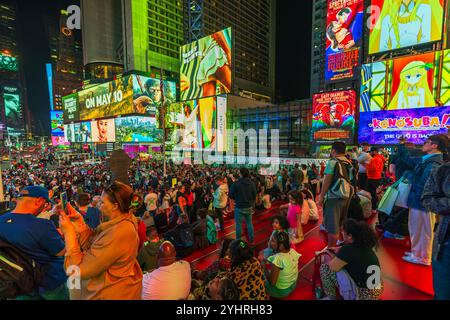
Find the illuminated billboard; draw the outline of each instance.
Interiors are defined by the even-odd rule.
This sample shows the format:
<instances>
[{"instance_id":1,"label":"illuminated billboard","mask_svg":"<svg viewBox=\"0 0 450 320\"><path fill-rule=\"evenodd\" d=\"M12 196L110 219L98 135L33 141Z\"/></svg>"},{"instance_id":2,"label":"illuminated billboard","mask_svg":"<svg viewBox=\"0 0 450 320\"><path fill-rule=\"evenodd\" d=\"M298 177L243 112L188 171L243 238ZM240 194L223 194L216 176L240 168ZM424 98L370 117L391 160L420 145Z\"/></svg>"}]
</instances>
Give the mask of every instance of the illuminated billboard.
<instances>
[{"instance_id":1,"label":"illuminated billboard","mask_svg":"<svg viewBox=\"0 0 450 320\"><path fill-rule=\"evenodd\" d=\"M448 120L450 113L450 50L406 57L363 65L361 71L360 117L359 126L359 141L374 144L397 144L399 137L404 136L413 143L422 143L430 135L447 132L447 128L450 124Z\"/></svg>"},{"instance_id":2,"label":"illuminated billboard","mask_svg":"<svg viewBox=\"0 0 450 320\"><path fill-rule=\"evenodd\" d=\"M164 94L164 99L165 105L170 105L176 101L176 86L175 82L163 80L163 92L161 92L162 87L160 79L151 78L134 74L132 78L133 92L133 105L136 112L135 113L151 115L159 119L159 111L161 108L161 102Z\"/></svg>"},{"instance_id":3,"label":"illuminated billboard","mask_svg":"<svg viewBox=\"0 0 450 320\"><path fill-rule=\"evenodd\" d=\"M213 97L189 101L179 104L174 104L171 116L171 125L174 130L170 142L183 148L191 148L216 149L217 127L217 117L216 98Z\"/></svg>"},{"instance_id":4,"label":"illuminated billboard","mask_svg":"<svg viewBox=\"0 0 450 320\"><path fill-rule=\"evenodd\" d=\"M152 117L130 116L132 117L121 117L115 119L116 139L117 142L131 142L140 143L144 142L149 143L160 143L162 140L162 130L157 128L157 123L156 118Z\"/></svg>"},{"instance_id":5,"label":"illuminated billboard","mask_svg":"<svg viewBox=\"0 0 450 320\"><path fill-rule=\"evenodd\" d=\"M352 90L345 91L340 91L317 94L313 96L313 115L312 130L313 142L316 144L330 144L335 141L342 141L351 144L353 141L355 125L356 92Z\"/></svg>"},{"instance_id":6,"label":"illuminated billboard","mask_svg":"<svg viewBox=\"0 0 450 320\"><path fill-rule=\"evenodd\" d=\"M370 27L369 54L394 50L437 41L442 40L442 31L444 12L444 0L417 0L408 2L403 0L371 0L372 14L370 18Z\"/></svg>"},{"instance_id":7,"label":"illuminated billboard","mask_svg":"<svg viewBox=\"0 0 450 320\"><path fill-rule=\"evenodd\" d=\"M89 120L124 114L134 113L135 111L130 101L132 97L132 76L128 76L122 78L97 85L87 89L78 92L78 99L80 120Z\"/></svg>"},{"instance_id":8,"label":"illuminated billboard","mask_svg":"<svg viewBox=\"0 0 450 320\"><path fill-rule=\"evenodd\" d=\"M93 142L92 137L91 123L89 122L83 122L79 123L73 123L66 125L64 125L64 134L65 140L69 142L86 143Z\"/></svg>"},{"instance_id":9,"label":"illuminated billboard","mask_svg":"<svg viewBox=\"0 0 450 320\"><path fill-rule=\"evenodd\" d=\"M67 139L63 136L51 136L52 144L53 146L57 147L66 146L70 146L70 142L66 140Z\"/></svg>"},{"instance_id":10,"label":"illuminated billboard","mask_svg":"<svg viewBox=\"0 0 450 320\"><path fill-rule=\"evenodd\" d=\"M15 136L21 135L24 131L24 125L23 110L20 93L17 87L4 86L3 89L4 93L3 94L4 112L5 116L5 124L7 129L8 135Z\"/></svg>"},{"instance_id":11,"label":"illuminated billboard","mask_svg":"<svg viewBox=\"0 0 450 320\"><path fill-rule=\"evenodd\" d=\"M62 103L64 115L64 122L78 121L80 119L79 112L78 95L79 94L75 93L62 97Z\"/></svg>"},{"instance_id":12,"label":"illuminated billboard","mask_svg":"<svg viewBox=\"0 0 450 320\"><path fill-rule=\"evenodd\" d=\"M97 119L117 116L121 115L140 114L158 116L162 97L160 80L137 75L130 75L119 79L96 85L86 89L82 90L77 93L63 97L62 101L64 113L64 118L65 122ZM164 80L164 97L166 103L171 103L176 101L176 86L175 82Z\"/></svg>"},{"instance_id":13,"label":"illuminated billboard","mask_svg":"<svg viewBox=\"0 0 450 320\"><path fill-rule=\"evenodd\" d=\"M356 74L355 68L359 65L361 45L363 30L364 10L363 12L364 0L328 0L326 36L326 61L325 80L328 82L355 78Z\"/></svg>"},{"instance_id":14,"label":"illuminated billboard","mask_svg":"<svg viewBox=\"0 0 450 320\"><path fill-rule=\"evenodd\" d=\"M0 54L0 70L4 70L13 71L15 72L18 71L17 59L8 55Z\"/></svg>"},{"instance_id":15,"label":"illuminated billboard","mask_svg":"<svg viewBox=\"0 0 450 320\"><path fill-rule=\"evenodd\" d=\"M114 119L103 119L101 120L96 120L91 122L92 134L92 142L98 142L103 143L110 142L114 142L116 141L115 132L115 124Z\"/></svg>"},{"instance_id":16,"label":"illuminated billboard","mask_svg":"<svg viewBox=\"0 0 450 320\"><path fill-rule=\"evenodd\" d=\"M181 101L184 101L213 96L220 94L230 93L232 89L232 32L231 27L223 30L181 47L180 52L181 65L180 74L180 91Z\"/></svg>"},{"instance_id":17,"label":"illuminated billboard","mask_svg":"<svg viewBox=\"0 0 450 320\"><path fill-rule=\"evenodd\" d=\"M51 122L51 136L64 136L63 113L62 111L52 111L50 112Z\"/></svg>"}]
</instances>

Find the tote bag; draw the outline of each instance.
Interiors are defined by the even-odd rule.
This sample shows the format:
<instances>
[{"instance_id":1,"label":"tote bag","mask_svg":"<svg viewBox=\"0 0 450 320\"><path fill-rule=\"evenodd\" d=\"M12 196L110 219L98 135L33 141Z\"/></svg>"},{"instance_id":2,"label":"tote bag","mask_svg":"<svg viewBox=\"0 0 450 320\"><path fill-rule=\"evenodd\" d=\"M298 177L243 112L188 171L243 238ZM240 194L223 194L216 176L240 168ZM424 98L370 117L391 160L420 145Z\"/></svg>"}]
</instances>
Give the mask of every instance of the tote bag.
<instances>
[{"instance_id":1,"label":"tote bag","mask_svg":"<svg viewBox=\"0 0 450 320\"><path fill-rule=\"evenodd\" d=\"M408 208L407 203L408 197L412 186L411 185L406 179L403 179L401 183L399 184L398 188L399 194L395 203L395 206L404 208Z\"/></svg>"},{"instance_id":2,"label":"tote bag","mask_svg":"<svg viewBox=\"0 0 450 320\"><path fill-rule=\"evenodd\" d=\"M388 215L390 215L399 195L399 193L398 186L404 181L403 177L400 179L395 183L387 189L379 203L378 206L377 210L384 213Z\"/></svg>"}]
</instances>

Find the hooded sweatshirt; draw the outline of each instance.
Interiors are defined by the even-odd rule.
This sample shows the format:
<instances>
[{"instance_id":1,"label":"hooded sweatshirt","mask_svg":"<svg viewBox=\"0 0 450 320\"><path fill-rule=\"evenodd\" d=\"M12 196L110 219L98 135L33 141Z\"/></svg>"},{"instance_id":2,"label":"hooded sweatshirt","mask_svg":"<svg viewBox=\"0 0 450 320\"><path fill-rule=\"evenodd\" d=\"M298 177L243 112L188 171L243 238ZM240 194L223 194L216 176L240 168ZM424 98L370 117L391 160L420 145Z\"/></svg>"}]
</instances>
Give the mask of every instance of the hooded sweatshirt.
<instances>
[{"instance_id":1,"label":"hooded sweatshirt","mask_svg":"<svg viewBox=\"0 0 450 320\"><path fill-rule=\"evenodd\" d=\"M235 200L235 207L237 208L244 209L253 207L256 200L257 193L255 184L248 178L241 178L231 186L230 194L230 198Z\"/></svg>"}]
</instances>

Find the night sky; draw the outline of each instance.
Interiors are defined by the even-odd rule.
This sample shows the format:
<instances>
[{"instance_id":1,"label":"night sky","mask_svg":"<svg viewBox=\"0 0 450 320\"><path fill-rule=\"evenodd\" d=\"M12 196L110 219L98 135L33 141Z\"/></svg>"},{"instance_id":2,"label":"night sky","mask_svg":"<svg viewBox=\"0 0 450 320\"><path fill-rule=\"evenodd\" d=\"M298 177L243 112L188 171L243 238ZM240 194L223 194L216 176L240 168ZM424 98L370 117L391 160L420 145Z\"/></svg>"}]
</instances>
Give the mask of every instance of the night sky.
<instances>
[{"instance_id":1,"label":"night sky","mask_svg":"<svg viewBox=\"0 0 450 320\"><path fill-rule=\"evenodd\" d=\"M312 0L293 1L289 0L277 0L277 30L276 75L276 102L282 102L309 97L310 66L311 54L310 46L311 42ZM23 65L25 72L25 77L28 96L28 103L31 113L31 117L39 120L34 134L41 135L41 127L45 136L50 134L49 105L49 99L45 68L45 64L50 62L50 53L44 27L43 16L48 14L58 16L61 9L65 9L72 4L79 4L78 0L19 0L19 17L20 39L23 45Z\"/></svg>"}]
</instances>

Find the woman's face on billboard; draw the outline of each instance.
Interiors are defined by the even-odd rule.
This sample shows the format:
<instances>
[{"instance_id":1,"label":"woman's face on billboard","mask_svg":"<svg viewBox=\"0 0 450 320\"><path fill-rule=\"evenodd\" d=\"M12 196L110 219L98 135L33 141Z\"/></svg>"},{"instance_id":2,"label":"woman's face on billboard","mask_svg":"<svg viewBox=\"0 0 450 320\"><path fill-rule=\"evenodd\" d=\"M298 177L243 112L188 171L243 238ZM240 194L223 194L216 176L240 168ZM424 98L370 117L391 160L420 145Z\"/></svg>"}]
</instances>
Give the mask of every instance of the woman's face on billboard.
<instances>
[{"instance_id":1,"label":"woman's face on billboard","mask_svg":"<svg viewBox=\"0 0 450 320\"><path fill-rule=\"evenodd\" d=\"M108 136L107 135L108 123L106 120L99 120L97 123L98 130L99 132L99 136L104 137Z\"/></svg>"}]
</instances>

